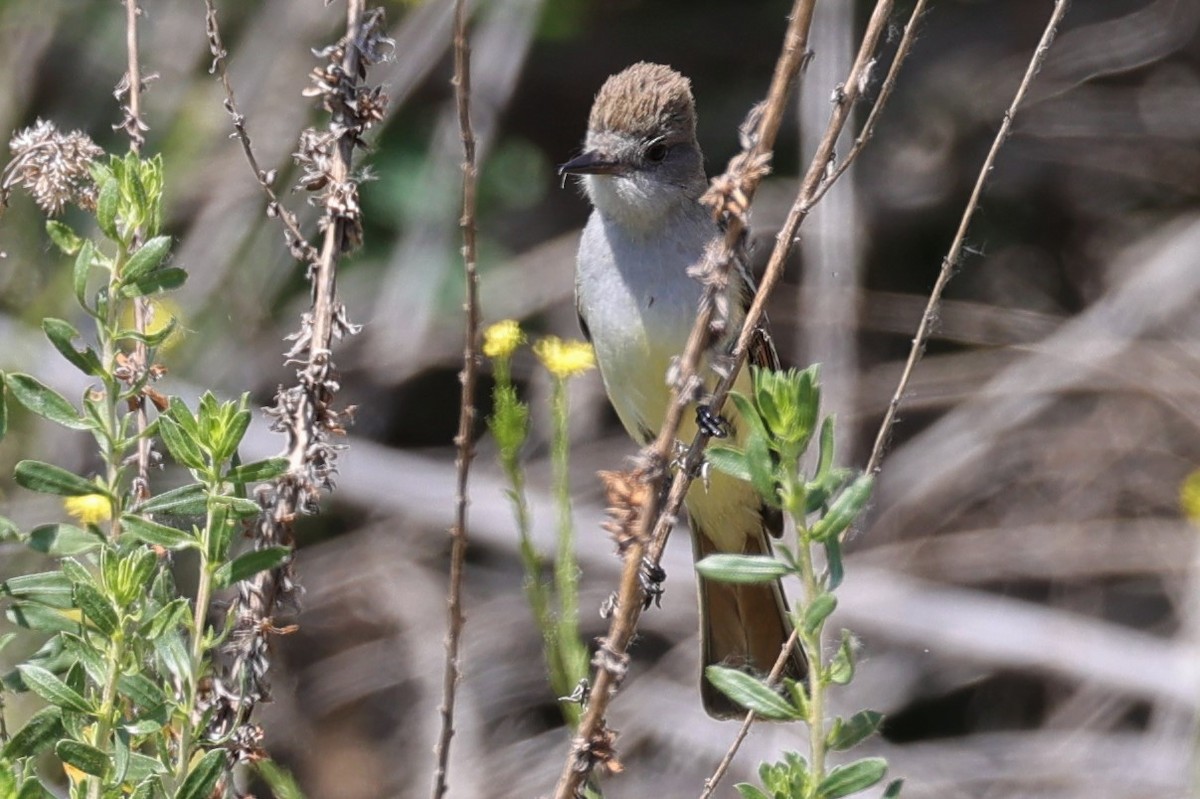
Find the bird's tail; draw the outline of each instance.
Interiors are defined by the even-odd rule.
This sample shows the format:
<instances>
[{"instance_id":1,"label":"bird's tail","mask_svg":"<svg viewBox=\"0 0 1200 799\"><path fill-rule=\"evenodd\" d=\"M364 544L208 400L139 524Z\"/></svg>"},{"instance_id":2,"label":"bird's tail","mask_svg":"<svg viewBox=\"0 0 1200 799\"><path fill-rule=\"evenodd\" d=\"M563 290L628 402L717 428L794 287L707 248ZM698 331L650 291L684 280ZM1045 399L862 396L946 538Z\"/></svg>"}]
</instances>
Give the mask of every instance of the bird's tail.
<instances>
[{"instance_id":1,"label":"bird's tail","mask_svg":"<svg viewBox=\"0 0 1200 799\"><path fill-rule=\"evenodd\" d=\"M761 676L769 673L791 633L792 627L788 618L786 601L780 581L751 584L721 583L698 576L702 667L701 691L704 708L711 717L723 719L743 717L746 711L717 690L704 676L703 669L710 665L721 665L742 669ZM807 671L806 662L801 652L794 647L782 675L798 680L804 678ZM693 546L696 560L718 551L701 529L696 529L693 516ZM757 555L771 553L765 529L756 536L748 536L743 554Z\"/></svg>"}]
</instances>

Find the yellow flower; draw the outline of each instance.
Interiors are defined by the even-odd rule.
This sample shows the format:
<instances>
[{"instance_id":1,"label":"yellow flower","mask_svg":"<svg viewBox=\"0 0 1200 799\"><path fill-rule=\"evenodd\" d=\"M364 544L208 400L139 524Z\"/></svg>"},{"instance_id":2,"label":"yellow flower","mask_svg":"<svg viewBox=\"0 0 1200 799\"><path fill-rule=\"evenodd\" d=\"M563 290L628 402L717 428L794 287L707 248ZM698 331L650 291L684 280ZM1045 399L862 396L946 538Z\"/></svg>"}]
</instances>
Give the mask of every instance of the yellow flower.
<instances>
[{"instance_id":1,"label":"yellow flower","mask_svg":"<svg viewBox=\"0 0 1200 799\"><path fill-rule=\"evenodd\" d=\"M510 357L513 353L526 339L517 321L513 319L507 319L490 325L484 332L483 354L492 359Z\"/></svg>"},{"instance_id":2,"label":"yellow flower","mask_svg":"<svg viewBox=\"0 0 1200 799\"><path fill-rule=\"evenodd\" d=\"M1186 477L1181 486L1180 493L1180 502L1184 515L1194 523L1200 523L1200 470L1194 470Z\"/></svg>"},{"instance_id":3,"label":"yellow flower","mask_svg":"<svg viewBox=\"0 0 1200 799\"><path fill-rule=\"evenodd\" d=\"M68 514L75 518L84 525L97 523L111 518L111 504L108 498L99 494L88 494L90 495L68 497L64 501L64 506Z\"/></svg>"},{"instance_id":4,"label":"yellow flower","mask_svg":"<svg viewBox=\"0 0 1200 799\"><path fill-rule=\"evenodd\" d=\"M565 341L555 336L549 336L539 340L534 346L534 352L548 371L557 378L563 379L576 376L596 367L594 348L584 341L574 340Z\"/></svg>"}]
</instances>

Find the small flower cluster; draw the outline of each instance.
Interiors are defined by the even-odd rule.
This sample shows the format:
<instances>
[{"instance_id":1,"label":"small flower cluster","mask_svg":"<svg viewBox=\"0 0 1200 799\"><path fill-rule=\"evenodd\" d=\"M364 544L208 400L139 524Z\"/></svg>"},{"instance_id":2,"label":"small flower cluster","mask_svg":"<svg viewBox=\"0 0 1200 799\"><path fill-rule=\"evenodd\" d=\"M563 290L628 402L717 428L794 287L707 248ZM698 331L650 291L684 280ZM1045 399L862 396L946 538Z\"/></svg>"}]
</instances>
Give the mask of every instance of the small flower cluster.
<instances>
[{"instance_id":1,"label":"small flower cluster","mask_svg":"<svg viewBox=\"0 0 1200 799\"><path fill-rule=\"evenodd\" d=\"M59 215L69 202L88 210L94 210L96 205L97 187L92 175L93 162L104 152L87 135L79 131L63 134L52 122L39 119L35 124L16 133L8 144L14 158L5 168L0 186L0 208L6 205L11 187L16 185L28 191L38 206L50 216Z\"/></svg>"}]
</instances>

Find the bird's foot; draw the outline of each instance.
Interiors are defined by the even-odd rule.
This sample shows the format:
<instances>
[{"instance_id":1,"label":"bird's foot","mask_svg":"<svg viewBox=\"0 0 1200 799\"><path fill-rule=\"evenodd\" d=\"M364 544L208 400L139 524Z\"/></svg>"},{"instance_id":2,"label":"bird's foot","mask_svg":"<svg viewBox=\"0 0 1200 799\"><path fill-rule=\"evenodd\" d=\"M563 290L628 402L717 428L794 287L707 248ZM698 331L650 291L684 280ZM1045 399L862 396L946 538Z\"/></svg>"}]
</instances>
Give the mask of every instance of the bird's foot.
<instances>
[{"instance_id":1,"label":"bird's foot","mask_svg":"<svg viewBox=\"0 0 1200 799\"><path fill-rule=\"evenodd\" d=\"M710 406L706 404L698 404L696 408L696 423L699 429L706 435L712 438L726 438L729 434L729 423L724 417L713 412Z\"/></svg>"},{"instance_id":2,"label":"bird's foot","mask_svg":"<svg viewBox=\"0 0 1200 799\"><path fill-rule=\"evenodd\" d=\"M661 599L664 593L663 584L666 578L666 573L661 566L648 558L643 558L639 574L639 580L643 595L643 610L649 609L652 604L661 608Z\"/></svg>"}]
</instances>

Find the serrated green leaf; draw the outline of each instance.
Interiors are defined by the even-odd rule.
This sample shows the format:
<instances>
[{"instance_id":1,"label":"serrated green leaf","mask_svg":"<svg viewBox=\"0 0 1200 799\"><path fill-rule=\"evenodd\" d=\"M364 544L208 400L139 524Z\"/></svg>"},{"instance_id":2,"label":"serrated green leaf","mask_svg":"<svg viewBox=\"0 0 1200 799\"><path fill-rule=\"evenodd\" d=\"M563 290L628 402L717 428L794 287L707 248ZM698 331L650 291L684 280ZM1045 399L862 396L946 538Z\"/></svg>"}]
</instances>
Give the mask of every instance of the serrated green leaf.
<instances>
[{"instance_id":1,"label":"serrated green leaf","mask_svg":"<svg viewBox=\"0 0 1200 799\"><path fill-rule=\"evenodd\" d=\"M97 376L103 373L103 368L95 351L88 347L81 351L74 348L72 340L80 336L79 332L69 323L63 320L52 318L45 318L42 322L42 328L50 342L65 359L85 374L93 376Z\"/></svg>"},{"instance_id":2,"label":"serrated green leaf","mask_svg":"<svg viewBox=\"0 0 1200 799\"><path fill-rule=\"evenodd\" d=\"M173 516L199 516L207 514L207 493L203 484L195 483L176 488L153 497L141 504L135 509L137 513L148 514L159 514Z\"/></svg>"},{"instance_id":3,"label":"serrated green leaf","mask_svg":"<svg viewBox=\"0 0 1200 799\"><path fill-rule=\"evenodd\" d=\"M737 669L719 666L708 666L704 673L709 682L738 705L753 711L763 718L775 720L793 720L799 718L796 710L785 698L756 678Z\"/></svg>"},{"instance_id":4,"label":"serrated green leaf","mask_svg":"<svg viewBox=\"0 0 1200 799\"><path fill-rule=\"evenodd\" d=\"M845 765L834 767L818 786L818 795L826 799L838 799L869 788L883 779L887 770L887 762L882 758L866 758Z\"/></svg>"},{"instance_id":5,"label":"serrated green leaf","mask_svg":"<svg viewBox=\"0 0 1200 799\"><path fill-rule=\"evenodd\" d=\"M833 750L844 751L856 745L874 733L878 728L883 718L882 714L874 711L865 710L860 711L844 721L840 719L830 729L827 735L827 746Z\"/></svg>"},{"instance_id":6,"label":"serrated green leaf","mask_svg":"<svg viewBox=\"0 0 1200 799\"><path fill-rule=\"evenodd\" d=\"M111 761L108 756L95 747L73 740L62 740L55 746L55 752L64 763L72 766L87 774L99 777L103 777L111 768Z\"/></svg>"},{"instance_id":7,"label":"serrated green leaf","mask_svg":"<svg viewBox=\"0 0 1200 799\"><path fill-rule=\"evenodd\" d=\"M75 595L80 608L83 612L85 617L105 636L112 637L120 628L120 621L116 611L109 600L95 588L87 584L80 584L75 587Z\"/></svg>"},{"instance_id":8,"label":"serrated green leaf","mask_svg":"<svg viewBox=\"0 0 1200 799\"><path fill-rule=\"evenodd\" d=\"M53 243L67 256L75 255L82 245L83 239L75 233L71 227L59 220L51 219L46 222L46 231Z\"/></svg>"},{"instance_id":9,"label":"serrated green leaf","mask_svg":"<svg viewBox=\"0 0 1200 799\"><path fill-rule=\"evenodd\" d=\"M224 477L226 481L245 484L259 482L268 481L287 473L289 466L289 459L282 457L274 457L231 468Z\"/></svg>"},{"instance_id":10,"label":"serrated green leaf","mask_svg":"<svg viewBox=\"0 0 1200 799\"><path fill-rule=\"evenodd\" d=\"M119 236L116 224L120 191L118 183L115 177L110 177L100 183L97 199L96 216L99 226L106 237L115 242L119 241Z\"/></svg>"},{"instance_id":11,"label":"serrated green leaf","mask_svg":"<svg viewBox=\"0 0 1200 799\"><path fill-rule=\"evenodd\" d=\"M89 552L103 545L105 539L93 532L67 524L49 524L37 527L31 531L28 544L33 550L56 557L65 557Z\"/></svg>"},{"instance_id":12,"label":"serrated green leaf","mask_svg":"<svg viewBox=\"0 0 1200 799\"><path fill-rule=\"evenodd\" d=\"M57 608L72 608L72 583L64 573L56 571L14 576L0 584L0 595L6 595L14 598L34 601Z\"/></svg>"},{"instance_id":13,"label":"serrated green leaf","mask_svg":"<svg viewBox=\"0 0 1200 799\"><path fill-rule=\"evenodd\" d=\"M139 541L172 550L179 550L191 547L198 547L198 542L192 535L187 532L155 522L138 515L128 513L121 516L122 527L126 535Z\"/></svg>"},{"instance_id":14,"label":"serrated green leaf","mask_svg":"<svg viewBox=\"0 0 1200 799\"><path fill-rule=\"evenodd\" d=\"M805 610L802 625L804 630L810 634L818 629L835 609L837 604L836 597L830 593L822 593L815 598Z\"/></svg>"},{"instance_id":15,"label":"serrated green leaf","mask_svg":"<svg viewBox=\"0 0 1200 799\"><path fill-rule=\"evenodd\" d=\"M177 462L189 468L200 470L206 468L206 462L198 441L170 416L160 416L159 421L159 432L171 455Z\"/></svg>"},{"instance_id":16,"label":"serrated green leaf","mask_svg":"<svg viewBox=\"0 0 1200 799\"><path fill-rule=\"evenodd\" d=\"M67 686L64 682L47 670L39 666L27 664L16 666L22 680L29 689L53 705L82 713L90 713L93 709L84 697Z\"/></svg>"},{"instance_id":17,"label":"serrated green leaf","mask_svg":"<svg viewBox=\"0 0 1200 799\"><path fill-rule=\"evenodd\" d=\"M142 278L160 266L170 249L172 239L168 236L159 236L150 239L133 254L123 267L120 280L122 286L134 283Z\"/></svg>"},{"instance_id":18,"label":"serrated green leaf","mask_svg":"<svg viewBox=\"0 0 1200 799\"><path fill-rule=\"evenodd\" d=\"M718 471L744 481L750 482L751 478L750 470L746 460L746 455L738 449L722 445L714 445L707 448L704 453L707 464Z\"/></svg>"},{"instance_id":19,"label":"serrated green leaf","mask_svg":"<svg viewBox=\"0 0 1200 799\"><path fill-rule=\"evenodd\" d=\"M219 568L214 576L214 580L218 586L223 588L251 577L260 572L278 567L290 557L292 549L282 546L274 546L246 553Z\"/></svg>"},{"instance_id":20,"label":"serrated green leaf","mask_svg":"<svg viewBox=\"0 0 1200 799\"><path fill-rule=\"evenodd\" d=\"M762 583L776 580L792 571L788 565L770 555L743 555L720 553L707 556L696 564L696 570L706 578L729 583Z\"/></svg>"},{"instance_id":21,"label":"serrated green leaf","mask_svg":"<svg viewBox=\"0 0 1200 799\"><path fill-rule=\"evenodd\" d=\"M227 766L223 749L214 749L205 754L203 758L193 767L175 795L175 799L207 799Z\"/></svg>"},{"instance_id":22,"label":"serrated green leaf","mask_svg":"<svg viewBox=\"0 0 1200 799\"><path fill-rule=\"evenodd\" d=\"M73 286L75 295L80 306L92 313L91 309L87 301L87 285L95 254L94 244L89 240L84 240L75 261L73 271Z\"/></svg>"},{"instance_id":23,"label":"serrated green leaf","mask_svg":"<svg viewBox=\"0 0 1200 799\"><path fill-rule=\"evenodd\" d=\"M5 380L7 388L12 397L33 413L70 429L81 430L91 429L93 425L90 420L83 418L77 409L62 396L30 375L19 373L8 373Z\"/></svg>"},{"instance_id":24,"label":"serrated green leaf","mask_svg":"<svg viewBox=\"0 0 1200 799\"><path fill-rule=\"evenodd\" d=\"M873 479L870 475L862 475L839 494L825 515L813 525L811 534L814 541L823 541L838 536L848 528L866 505L872 489Z\"/></svg>"},{"instance_id":25,"label":"serrated green leaf","mask_svg":"<svg viewBox=\"0 0 1200 799\"><path fill-rule=\"evenodd\" d=\"M187 275L186 271L177 267L166 267L142 276L123 285L119 291L120 295L127 298L146 296L175 289L186 283Z\"/></svg>"},{"instance_id":26,"label":"serrated green leaf","mask_svg":"<svg viewBox=\"0 0 1200 799\"><path fill-rule=\"evenodd\" d=\"M4 757L15 759L37 755L62 737L65 732L62 722L62 712L60 708L51 706L44 708L31 716L21 728L12 736L3 749Z\"/></svg>"}]
</instances>

